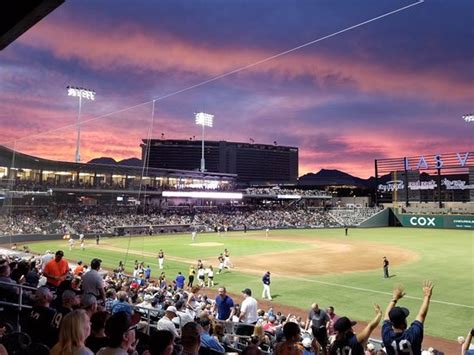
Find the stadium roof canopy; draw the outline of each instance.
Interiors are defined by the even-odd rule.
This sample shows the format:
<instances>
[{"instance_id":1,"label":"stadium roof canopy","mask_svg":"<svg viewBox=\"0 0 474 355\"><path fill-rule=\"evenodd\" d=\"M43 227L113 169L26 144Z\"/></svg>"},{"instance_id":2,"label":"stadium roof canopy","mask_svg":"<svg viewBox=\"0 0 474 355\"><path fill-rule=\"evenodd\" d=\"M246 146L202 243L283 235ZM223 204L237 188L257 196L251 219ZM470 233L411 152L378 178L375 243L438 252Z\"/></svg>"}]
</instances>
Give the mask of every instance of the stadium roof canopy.
<instances>
[{"instance_id":1,"label":"stadium roof canopy","mask_svg":"<svg viewBox=\"0 0 474 355\"><path fill-rule=\"evenodd\" d=\"M0 51L5 48L37 23L62 4L65 0L2 0L0 3Z\"/></svg>"}]
</instances>

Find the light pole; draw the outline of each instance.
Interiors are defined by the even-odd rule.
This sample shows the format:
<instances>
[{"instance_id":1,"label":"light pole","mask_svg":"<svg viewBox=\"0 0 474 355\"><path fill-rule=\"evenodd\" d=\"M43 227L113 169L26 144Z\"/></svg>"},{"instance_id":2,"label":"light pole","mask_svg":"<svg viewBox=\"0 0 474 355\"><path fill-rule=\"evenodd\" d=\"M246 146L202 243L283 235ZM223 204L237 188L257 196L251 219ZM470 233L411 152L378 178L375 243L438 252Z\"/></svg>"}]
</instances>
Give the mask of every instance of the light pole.
<instances>
[{"instance_id":1,"label":"light pole","mask_svg":"<svg viewBox=\"0 0 474 355\"><path fill-rule=\"evenodd\" d=\"M200 112L195 114L195 121L197 125L201 125L202 127L202 147L201 168L201 172L205 172L205 167L204 148L204 128L205 126L212 127L213 125L213 121L214 115L209 114L202 112Z\"/></svg>"},{"instance_id":2,"label":"light pole","mask_svg":"<svg viewBox=\"0 0 474 355\"><path fill-rule=\"evenodd\" d=\"M82 103L83 98L94 101L95 99L96 92L92 90L87 89L78 87L74 87L68 86L68 96L78 97L79 99L78 111L77 122L77 132L76 151L75 160L78 164L80 161L80 136L81 130L80 123Z\"/></svg>"}]
</instances>

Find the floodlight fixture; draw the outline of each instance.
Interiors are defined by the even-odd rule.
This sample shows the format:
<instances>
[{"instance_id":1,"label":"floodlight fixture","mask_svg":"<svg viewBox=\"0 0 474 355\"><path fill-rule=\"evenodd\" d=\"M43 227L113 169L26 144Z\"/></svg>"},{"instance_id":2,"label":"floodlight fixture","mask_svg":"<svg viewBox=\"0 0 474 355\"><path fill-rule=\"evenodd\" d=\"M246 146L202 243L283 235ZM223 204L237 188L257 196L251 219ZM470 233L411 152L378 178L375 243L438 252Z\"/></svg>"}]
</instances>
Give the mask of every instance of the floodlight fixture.
<instances>
[{"instance_id":1,"label":"floodlight fixture","mask_svg":"<svg viewBox=\"0 0 474 355\"><path fill-rule=\"evenodd\" d=\"M205 173L205 168L204 147L204 127L213 127L213 123L214 115L209 114L202 112L200 112L195 114L195 123L202 126L202 150L200 171Z\"/></svg>"},{"instance_id":2,"label":"floodlight fixture","mask_svg":"<svg viewBox=\"0 0 474 355\"><path fill-rule=\"evenodd\" d=\"M202 112L195 114L195 120L197 125L200 125L209 127L213 127L213 121L214 115L209 114Z\"/></svg>"},{"instance_id":3,"label":"floodlight fixture","mask_svg":"<svg viewBox=\"0 0 474 355\"><path fill-rule=\"evenodd\" d=\"M467 115L463 115L462 118L466 121L464 122L470 123L474 122L474 114L465 114Z\"/></svg>"},{"instance_id":4,"label":"floodlight fixture","mask_svg":"<svg viewBox=\"0 0 474 355\"><path fill-rule=\"evenodd\" d=\"M78 110L78 114L76 123L77 125L77 130L76 151L75 160L78 164L80 161L80 141L81 129L80 122L82 106L82 99L86 99L88 100L95 101L96 92L92 90L79 87L67 86L68 96L76 97L79 99Z\"/></svg>"}]
</instances>

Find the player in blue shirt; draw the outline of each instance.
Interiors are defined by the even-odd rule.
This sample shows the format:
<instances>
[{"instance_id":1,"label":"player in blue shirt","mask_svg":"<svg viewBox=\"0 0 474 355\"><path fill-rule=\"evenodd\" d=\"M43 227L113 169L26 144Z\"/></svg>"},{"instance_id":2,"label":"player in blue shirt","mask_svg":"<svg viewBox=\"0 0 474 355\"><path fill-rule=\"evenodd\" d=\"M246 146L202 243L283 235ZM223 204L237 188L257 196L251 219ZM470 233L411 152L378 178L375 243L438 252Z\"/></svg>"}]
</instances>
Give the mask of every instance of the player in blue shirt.
<instances>
[{"instance_id":1,"label":"player in blue shirt","mask_svg":"<svg viewBox=\"0 0 474 355\"><path fill-rule=\"evenodd\" d=\"M434 284L430 281L424 281L423 286L423 291L424 295L422 304L416 318L408 328L407 321L409 310L403 307L395 307L397 303L405 294L403 285L395 285L393 292L393 297L388 306L385 312L385 316L382 328L382 339L388 355L400 355L404 354L417 355L421 355L421 349L423 338L423 326L428 310Z\"/></svg>"}]
</instances>

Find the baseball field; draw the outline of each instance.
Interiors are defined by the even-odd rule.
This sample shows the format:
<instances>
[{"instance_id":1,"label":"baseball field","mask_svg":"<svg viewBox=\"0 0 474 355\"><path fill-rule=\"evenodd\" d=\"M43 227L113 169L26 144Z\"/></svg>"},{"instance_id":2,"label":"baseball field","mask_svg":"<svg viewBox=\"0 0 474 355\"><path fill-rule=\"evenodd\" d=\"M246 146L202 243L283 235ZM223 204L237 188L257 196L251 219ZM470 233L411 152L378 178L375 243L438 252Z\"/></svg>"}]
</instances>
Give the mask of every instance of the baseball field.
<instances>
[{"instance_id":1,"label":"baseball field","mask_svg":"<svg viewBox=\"0 0 474 355\"><path fill-rule=\"evenodd\" d=\"M391 298L391 290L394 284L401 283L405 286L407 296L398 304L410 309L409 323L413 320L421 304L422 296L421 282L426 279L434 281L435 287L426 323L425 334L451 340L466 333L473 325L474 313L474 232L468 231L400 228L378 228L374 229L350 229L347 238L342 229L287 230L270 231L268 238L263 231L199 234L196 241L192 243L190 234L104 238L97 247L94 239L86 239L85 250L80 250L78 241L72 251L68 251L68 242L64 240L28 243L33 252L42 253L46 250L64 249L66 259L72 262L83 260L87 265L94 256L101 258L105 269L116 268L120 260L126 262L126 271L131 272L135 260L143 261L152 268L152 277L157 277L159 273L156 255L160 248L165 252L165 270L168 280L173 280L179 270L186 276L190 265L201 258L206 266L211 264L217 270L217 256L228 248L234 268L214 277L217 285L225 285L230 292L239 293L243 288L250 287L258 300L262 292L261 277L266 270L271 271L271 289L276 310L278 304L292 306L307 310L314 301L323 307L334 306L337 314L346 315L353 319L367 321L373 317L373 303L379 303L384 309ZM390 260L390 279L383 279L382 262L383 255Z\"/></svg>"}]
</instances>

